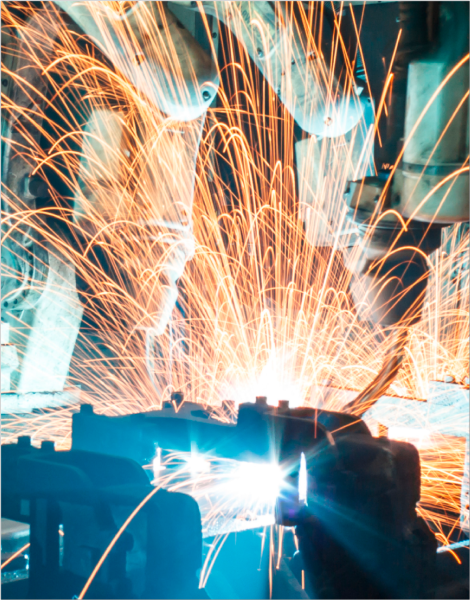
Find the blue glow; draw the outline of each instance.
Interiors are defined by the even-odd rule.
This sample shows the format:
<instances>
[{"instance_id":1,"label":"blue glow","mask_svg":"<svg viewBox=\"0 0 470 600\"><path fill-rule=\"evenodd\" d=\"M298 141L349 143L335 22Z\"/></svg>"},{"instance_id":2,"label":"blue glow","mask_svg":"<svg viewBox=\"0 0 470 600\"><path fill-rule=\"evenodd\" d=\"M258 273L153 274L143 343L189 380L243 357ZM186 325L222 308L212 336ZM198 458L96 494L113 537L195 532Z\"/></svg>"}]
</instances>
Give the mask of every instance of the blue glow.
<instances>
[{"instance_id":1,"label":"blue glow","mask_svg":"<svg viewBox=\"0 0 470 600\"><path fill-rule=\"evenodd\" d=\"M307 470L305 454L302 451L300 458L300 465L298 483L298 493L299 503L307 505Z\"/></svg>"},{"instance_id":2,"label":"blue glow","mask_svg":"<svg viewBox=\"0 0 470 600\"><path fill-rule=\"evenodd\" d=\"M210 472L210 462L204 458L200 455L194 452L192 452L190 456L187 460L188 467L190 472L193 477L196 477L201 474Z\"/></svg>"}]
</instances>

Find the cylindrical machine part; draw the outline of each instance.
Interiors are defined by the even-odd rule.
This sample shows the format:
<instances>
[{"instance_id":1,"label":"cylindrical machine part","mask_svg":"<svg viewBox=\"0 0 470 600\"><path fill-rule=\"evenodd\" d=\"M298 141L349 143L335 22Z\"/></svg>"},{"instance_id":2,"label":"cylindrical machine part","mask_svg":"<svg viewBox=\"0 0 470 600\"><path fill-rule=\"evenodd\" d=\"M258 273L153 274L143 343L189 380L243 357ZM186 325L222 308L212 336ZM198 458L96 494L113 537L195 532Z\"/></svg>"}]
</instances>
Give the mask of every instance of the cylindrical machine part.
<instances>
[{"instance_id":1,"label":"cylindrical machine part","mask_svg":"<svg viewBox=\"0 0 470 600\"><path fill-rule=\"evenodd\" d=\"M308 133L329 138L344 135L356 125L362 116L366 99L357 96L354 89L343 90L335 78L331 77L312 36L307 37L301 26L294 21L289 3L276 3L275 9L271 2L232 2L228 3L216 2L209 10L227 25L245 47L250 56L287 109L301 128Z\"/></svg>"},{"instance_id":2,"label":"cylindrical machine part","mask_svg":"<svg viewBox=\"0 0 470 600\"><path fill-rule=\"evenodd\" d=\"M128 80L166 115L181 121L190 121L198 118L205 113L217 93L219 82L217 71L211 58L168 9L165 2L138 2L123 15L116 14L106 3L85 3L56 0L56 4L66 12L125 76ZM169 62L163 59L170 55L176 59Z\"/></svg>"},{"instance_id":3,"label":"cylindrical machine part","mask_svg":"<svg viewBox=\"0 0 470 600\"><path fill-rule=\"evenodd\" d=\"M378 164L394 164L397 158L404 132L407 95L408 67L412 59L426 48L428 40L427 13L428 14L430 2L399 2L399 23L400 35L395 58L392 68L393 81L391 85L392 89L391 102L389 102L386 135L382 149L380 145L376 150Z\"/></svg>"},{"instance_id":4,"label":"cylindrical machine part","mask_svg":"<svg viewBox=\"0 0 470 600\"><path fill-rule=\"evenodd\" d=\"M398 209L405 217L427 222L449 224L469 220L468 133L468 107L469 72L468 63L465 59L469 46L469 2L442 2L440 6L438 43L436 49L414 61L409 65L404 148L402 174L398 173L394 188L402 187L401 200ZM404 179L400 183L400 174Z\"/></svg>"}]
</instances>

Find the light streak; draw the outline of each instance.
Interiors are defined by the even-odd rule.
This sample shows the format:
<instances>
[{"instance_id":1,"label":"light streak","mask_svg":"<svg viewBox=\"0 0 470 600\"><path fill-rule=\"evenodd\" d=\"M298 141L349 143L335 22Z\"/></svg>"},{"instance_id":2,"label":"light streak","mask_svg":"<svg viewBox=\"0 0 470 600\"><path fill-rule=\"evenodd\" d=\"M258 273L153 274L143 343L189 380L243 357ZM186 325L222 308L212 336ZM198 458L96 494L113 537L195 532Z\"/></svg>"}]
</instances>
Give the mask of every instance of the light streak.
<instances>
[{"instance_id":1,"label":"light streak","mask_svg":"<svg viewBox=\"0 0 470 600\"><path fill-rule=\"evenodd\" d=\"M83 386L82 401L92 401L98 414L119 415L156 409L179 389L188 400L201 403L223 421L235 417L222 414L221 400L228 397L240 403L265 394L274 406L281 397L291 399L291 406L317 406L312 391L329 379L336 388L360 391L376 376L390 347L390 336L360 316L348 293L352 275L342 267L340 248L354 245L356 230L346 227L346 208L341 196L350 172L359 177L370 146L353 165L352 142L343 137L323 141L319 155L308 154L309 163L325 174L316 187L302 181L293 159L293 121L230 34L222 64L231 76L221 82L218 107L209 111L200 142L200 124L181 136L182 123L165 117L98 54L83 48L74 32L61 25L51 56L43 51L57 31L48 10L39 13L41 32L22 27L27 62L46 78L54 102L43 107L45 150L29 136L30 146L14 146L42 176L57 178L72 191L84 214L65 207L59 193L53 190L49 205L31 209L3 188L6 227L1 244L5 244L17 233L30 226L29 239L61 250L87 285L82 295L90 320L101 325L88 337L82 331L70 371L70 383ZM427 382L450 373L460 382L468 375L468 231L449 230L446 244L428 259L432 268L422 321L412 328L403 366L394 385L405 397L425 398ZM250 468L203 457L210 469L169 482L176 469L181 475L188 456L162 456L160 448L153 466L159 485L192 493L205 507L203 526L207 532L221 516L252 520L265 516L272 525L272 503L280 483L279 474L272 465L261 475ZM441 543L449 542L449 531L459 520L461 475L464 451L461 440L433 434L420 450L423 469L420 514L434 527ZM4 417L3 444L30 433L34 444L54 437L60 450L70 448L72 405L58 409ZM158 336L153 328L161 289L169 289L165 265L188 241L179 237L194 227L195 251L180 280L179 306L173 310L171 326ZM96 108L118 112L124 129L122 147L111 145L116 162L110 167L93 146L100 136L86 135L84 124ZM321 55L321 27L307 39L317 55L319 80L328 80L328 69ZM27 110L2 95L4 112L33 122ZM8 315L19 331L18 350L27 340L27 321L10 309ZM368 140L372 139L392 79L388 77ZM194 204L181 183L188 172L195 178ZM309 207L311 230L308 237L299 216L299 206ZM35 90L22 74L7 73L33 96ZM344 403L332 393L322 407L339 411ZM2 7L5 24L16 25L18 20L7 4ZM428 103L426 110L452 75L469 57L458 63ZM83 146L87 151L87 186L80 162ZM335 252L322 247L330 244L323 223L334 236ZM153 55L160 52L150 37L145 49ZM9 274L22 281L21 264ZM67 237L58 234L51 221L68 231ZM193 155L199 146L198 167L194 173ZM171 192L175 205L162 207ZM335 36L335 53L344 46ZM164 60L175 60L174 47ZM304 25L311 21L300 8ZM109 271L99 262L104 255Z\"/></svg>"},{"instance_id":2,"label":"light streak","mask_svg":"<svg viewBox=\"0 0 470 600\"><path fill-rule=\"evenodd\" d=\"M307 477L308 477L306 461L305 455L302 451L300 458L299 478L298 485L298 495L299 503L303 503L303 504L307 505L307 492L308 486Z\"/></svg>"},{"instance_id":3,"label":"light streak","mask_svg":"<svg viewBox=\"0 0 470 600\"><path fill-rule=\"evenodd\" d=\"M215 563L216 559L222 548L229 534L228 533L215 539L207 556L202 569L200 577L200 583L199 587L203 589L207 583L208 578ZM209 561L213 552L217 547L217 549L213 556L212 561Z\"/></svg>"},{"instance_id":4,"label":"light streak","mask_svg":"<svg viewBox=\"0 0 470 600\"><path fill-rule=\"evenodd\" d=\"M454 543L444 546L442 546L437 549L437 553L441 553L469 546L469 540L465 540L458 542Z\"/></svg>"},{"instance_id":5,"label":"light streak","mask_svg":"<svg viewBox=\"0 0 470 600\"><path fill-rule=\"evenodd\" d=\"M0 570L2 570L9 564L24 552L30 545L30 543L28 543L22 547L13 554L1 564Z\"/></svg>"},{"instance_id":6,"label":"light streak","mask_svg":"<svg viewBox=\"0 0 470 600\"><path fill-rule=\"evenodd\" d=\"M155 483L160 475L160 472L165 468L162 464L162 460L161 456L162 454L162 450L160 447L156 449L156 454L152 462L152 468L154 479Z\"/></svg>"},{"instance_id":7,"label":"light streak","mask_svg":"<svg viewBox=\"0 0 470 600\"><path fill-rule=\"evenodd\" d=\"M78 596L79 600L83 599L87 592L96 575L117 541L132 520L141 509L160 489L160 487L155 487L139 504L131 513L119 529L102 555L93 570L84 587Z\"/></svg>"}]
</instances>

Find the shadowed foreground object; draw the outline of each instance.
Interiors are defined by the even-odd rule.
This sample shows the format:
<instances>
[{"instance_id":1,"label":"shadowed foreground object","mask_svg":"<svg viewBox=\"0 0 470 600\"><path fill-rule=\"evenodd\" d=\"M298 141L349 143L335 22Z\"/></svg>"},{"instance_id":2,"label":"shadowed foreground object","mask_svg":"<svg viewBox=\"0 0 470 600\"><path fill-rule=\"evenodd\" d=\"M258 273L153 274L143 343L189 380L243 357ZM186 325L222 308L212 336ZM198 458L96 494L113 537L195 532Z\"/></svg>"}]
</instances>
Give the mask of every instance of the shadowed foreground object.
<instances>
[{"instance_id":1,"label":"shadowed foreground object","mask_svg":"<svg viewBox=\"0 0 470 600\"><path fill-rule=\"evenodd\" d=\"M364 423L346 414L310 409L270 408L260 397L255 404L241 405L236 426L192 417L189 405L183 413L143 414L119 418L96 415L86 405L74 418L71 451L56 452L44 442L41 449L32 448L27 440L5 447L2 456L2 497L3 515L31 523L30 594L36 598L64 597L65 591L84 587L89 573L133 508L148 496L152 496L122 532L91 583L90 594L109 598L130 597L196 597L196 570L202 568L202 535L218 536L235 530L223 506L251 501L250 510L275 519L281 526L294 527L303 561L307 591L312 598L429 598L433 593L437 543L426 523L415 514L420 495L420 468L418 451L411 444L372 437ZM190 487L208 478L215 499L218 478L223 477L223 466L216 475L211 472L211 460L227 465L225 495L201 517L196 502L188 496L159 488L183 489L185 472ZM171 450L193 457L179 470L160 458ZM154 488L139 463L149 463L151 449L160 448L158 464L151 462ZM228 485L234 472L227 468L232 461L242 461L234 486ZM106 454L92 452L97 445L108 446ZM126 440L126 444L112 445L111 440ZM63 552L58 551L61 533L63 537ZM255 518L247 527L259 526ZM205 453L204 447L216 449Z\"/></svg>"}]
</instances>

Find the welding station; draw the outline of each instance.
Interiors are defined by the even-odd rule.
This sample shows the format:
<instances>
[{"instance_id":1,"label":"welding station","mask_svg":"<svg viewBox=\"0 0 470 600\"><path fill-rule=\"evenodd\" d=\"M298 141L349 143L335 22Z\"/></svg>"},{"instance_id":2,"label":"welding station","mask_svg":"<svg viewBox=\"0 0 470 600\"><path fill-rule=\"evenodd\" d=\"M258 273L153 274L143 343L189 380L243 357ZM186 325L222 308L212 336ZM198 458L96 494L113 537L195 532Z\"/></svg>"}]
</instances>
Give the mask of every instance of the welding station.
<instances>
[{"instance_id":1,"label":"welding station","mask_svg":"<svg viewBox=\"0 0 470 600\"><path fill-rule=\"evenodd\" d=\"M1 489L1 596L6 599L327 598L334 599L469 598L469 1L396 2L367 0L346 2L2 0L2 4Z\"/></svg>"}]
</instances>

